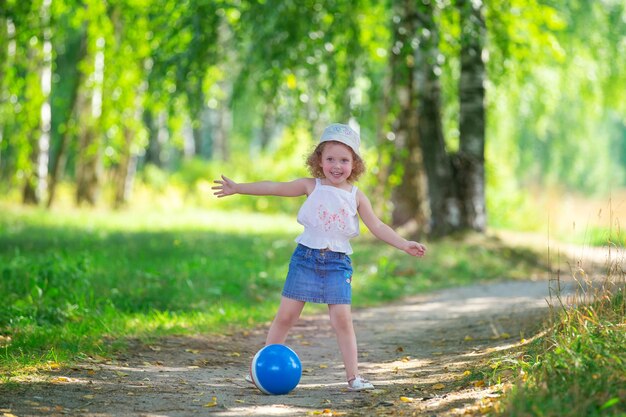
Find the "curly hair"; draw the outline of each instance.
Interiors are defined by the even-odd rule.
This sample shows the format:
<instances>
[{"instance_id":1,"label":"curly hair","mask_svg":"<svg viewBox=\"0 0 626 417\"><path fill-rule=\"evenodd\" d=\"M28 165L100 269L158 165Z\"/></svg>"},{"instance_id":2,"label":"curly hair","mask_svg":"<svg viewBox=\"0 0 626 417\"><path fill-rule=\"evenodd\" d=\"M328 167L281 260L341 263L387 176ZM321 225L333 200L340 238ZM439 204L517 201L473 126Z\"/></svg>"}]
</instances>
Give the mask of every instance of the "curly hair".
<instances>
[{"instance_id":1,"label":"curly hair","mask_svg":"<svg viewBox=\"0 0 626 417\"><path fill-rule=\"evenodd\" d=\"M330 141L319 143L306 160L306 164L312 176L316 178L324 178L324 174L321 165L323 149L327 143L340 143L342 142ZM351 150L353 158L352 170L351 174L347 179L348 182L353 183L357 181L360 176L364 173L366 169L365 164L362 158L354 152L351 148L346 146L347 148Z\"/></svg>"}]
</instances>

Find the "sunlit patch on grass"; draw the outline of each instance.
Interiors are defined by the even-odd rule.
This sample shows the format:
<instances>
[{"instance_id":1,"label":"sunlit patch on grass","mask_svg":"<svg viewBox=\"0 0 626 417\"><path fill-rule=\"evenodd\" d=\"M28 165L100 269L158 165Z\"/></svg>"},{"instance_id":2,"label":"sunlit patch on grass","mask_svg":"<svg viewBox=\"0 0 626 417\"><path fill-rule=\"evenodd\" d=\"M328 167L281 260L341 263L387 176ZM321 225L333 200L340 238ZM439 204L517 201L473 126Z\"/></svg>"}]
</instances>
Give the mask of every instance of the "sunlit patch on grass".
<instances>
[{"instance_id":1,"label":"sunlit patch on grass","mask_svg":"<svg viewBox=\"0 0 626 417\"><path fill-rule=\"evenodd\" d=\"M122 212L75 210L60 212L8 207L0 220L0 291L5 297L0 309L0 367L23 365L42 362L39 358L54 350L60 363L81 355L98 354L124 348L124 338L145 337L173 334L218 333L229 327L250 328L271 320L276 310L296 236L302 229L292 216L201 210ZM354 240L353 304L355 308L377 304L429 290L493 279L527 277L545 269L539 257L523 251L511 249L491 238L453 239L430 243L428 255L419 260L377 241L364 229L363 235ZM326 306L309 305L306 312L323 312Z\"/></svg>"}]
</instances>

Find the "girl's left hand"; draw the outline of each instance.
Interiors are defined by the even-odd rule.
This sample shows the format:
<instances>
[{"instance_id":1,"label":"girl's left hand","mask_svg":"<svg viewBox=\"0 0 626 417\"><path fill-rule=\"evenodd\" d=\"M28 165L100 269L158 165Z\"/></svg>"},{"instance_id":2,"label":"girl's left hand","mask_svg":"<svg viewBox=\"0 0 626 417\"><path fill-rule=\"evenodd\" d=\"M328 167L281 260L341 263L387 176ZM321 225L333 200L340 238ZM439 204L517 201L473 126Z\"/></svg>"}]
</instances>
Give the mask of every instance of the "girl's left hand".
<instances>
[{"instance_id":1,"label":"girl's left hand","mask_svg":"<svg viewBox=\"0 0 626 417\"><path fill-rule=\"evenodd\" d=\"M405 252L412 256L421 257L425 256L426 248L423 244L413 241L409 241L408 240L407 245L404 249Z\"/></svg>"}]
</instances>

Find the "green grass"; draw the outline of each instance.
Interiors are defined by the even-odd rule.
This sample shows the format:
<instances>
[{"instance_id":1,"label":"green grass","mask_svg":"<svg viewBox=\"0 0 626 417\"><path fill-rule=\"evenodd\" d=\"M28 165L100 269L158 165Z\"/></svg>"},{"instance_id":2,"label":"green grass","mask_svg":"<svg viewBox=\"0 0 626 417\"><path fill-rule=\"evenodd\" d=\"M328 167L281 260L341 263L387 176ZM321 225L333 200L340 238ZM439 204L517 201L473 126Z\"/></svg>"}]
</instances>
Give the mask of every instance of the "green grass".
<instances>
[{"instance_id":1,"label":"green grass","mask_svg":"<svg viewBox=\"0 0 626 417\"><path fill-rule=\"evenodd\" d=\"M626 416L626 306L623 276L617 279L619 286L600 290L588 288L580 295L582 303L575 306L560 306L554 310L554 314L543 335L524 347L492 361L488 378L493 384L516 379L511 390L495 408L495 415L515 417L537 416L548 417L575 417Z\"/></svg>"},{"instance_id":2,"label":"green grass","mask_svg":"<svg viewBox=\"0 0 626 417\"><path fill-rule=\"evenodd\" d=\"M590 229L587 236L583 237L583 241L588 242L592 246L611 246L615 247L622 248L626 246L626 236L621 230L617 228L613 229L595 227Z\"/></svg>"},{"instance_id":3,"label":"green grass","mask_svg":"<svg viewBox=\"0 0 626 417\"><path fill-rule=\"evenodd\" d=\"M271 320L276 308L296 236L301 227L289 216L194 210L151 212L109 212L76 210L64 213L4 205L0 207L0 295L0 369L7 372L42 365L49 361L66 362L85 355L109 355L130 338L149 339L171 334L218 333L230 328L248 328ZM358 308L433 289L485 280L528 277L544 268L533 253L505 247L496 240L486 238L452 239L430 244L427 258L417 260L365 235L354 240L354 305Z\"/></svg>"}]
</instances>

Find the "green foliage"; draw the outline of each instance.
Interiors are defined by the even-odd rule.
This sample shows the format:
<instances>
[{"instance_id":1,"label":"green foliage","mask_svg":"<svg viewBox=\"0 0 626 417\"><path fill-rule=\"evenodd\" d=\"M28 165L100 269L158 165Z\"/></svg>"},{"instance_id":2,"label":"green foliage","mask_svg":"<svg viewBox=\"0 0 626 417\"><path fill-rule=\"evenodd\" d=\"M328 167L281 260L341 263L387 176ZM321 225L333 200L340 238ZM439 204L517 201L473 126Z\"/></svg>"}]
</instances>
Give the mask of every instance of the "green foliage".
<instances>
[{"instance_id":1,"label":"green foliage","mask_svg":"<svg viewBox=\"0 0 626 417\"><path fill-rule=\"evenodd\" d=\"M6 300L0 306L0 341L9 340L0 352L0 369L46 362L53 353L57 361L65 361L82 354L105 354L115 347L106 340L134 337L148 338L171 333L219 332L228 327L250 327L271 319L277 304L296 236L301 230L293 216L286 217L211 210L202 211L93 213L89 211L73 211L66 213L25 210L3 205L0 226L0 290ZM531 269L542 268L532 257L507 249L496 242L463 243L459 241L434 244L428 257L418 261L364 235L355 242L354 304L358 306L370 305L430 289L487 279L514 277Z\"/></svg>"},{"instance_id":2,"label":"green foliage","mask_svg":"<svg viewBox=\"0 0 626 417\"><path fill-rule=\"evenodd\" d=\"M506 161L513 166L515 177L523 184L541 183L548 184L562 184L569 188L589 193L605 193L612 187L624 185L626 177L620 155L615 148L621 148L624 128L623 100L615 100L615 92L624 88L626 69L623 60L616 58L625 52L623 18L626 8L623 2L599 2L578 0L573 2L559 2L515 1L510 4L494 2L488 9L493 37L490 64L490 78L498 85L507 84L507 89L492 89L490 104L490 129L499 140L487 141L488 145L500 148L505 145L514 147L496 157L498 162ZM616 116L622 122L615 123Z\"/></svg>"},{"instance_id":3,"label":"green foliage","mask_svg":"<svg viewBox=\"0 0 626 417\"><path fill-rule=\"evenodd\" d=\"M615 228L595 227L591 227L582 234L581 234L574 239L578 242L588 244L591 246L615 248L617 250L626 247L626 237L619 227Z\"/></svg>"},{"instance_id":4,"label":"green foliage","mask_svg":"<svg viewBox=\"0 0 626 417\"><path fill-rule=\"evenodd\" d=\"M140 171L156 164L178 185L183 184L188 198L199 189L196 199L205 204L206 186L189 176L201 176L201 163L182 162L189 154L191 131L196 135L196 156L247 180L269 177L255 173L249 161L267 174L274 158L293 170L282 170L275 178L286 179L302 173L300 152L282 153L286 140L299 147L329 121L354 119L361 125L364 144L372 150L372 174L362 185L381 192L383 180L394 186L401 167L393 166L394 143L386 140L398 116L391 67L399 49L409 50L408 57L419 47L416 34L405 34L406 44L397 46L391 30L399 25L398 3L369 1L211 1L139 0L102 2L75 0L51 3L51 30L53 62L51 164L60 153L60 179L75 180L79 136L91 128L109 181L120 180L126 157L138 157ZM592 194L626 184L626 106L621 94L626 88L625 42L624 1L561 0L484 1L488 32L487 145L489 222L493 225L520 225L528 212L527 199L519 190L533 184L560 184ZM0 175L3 187L18 191L35 171L42 98L40 84L43 49L41 0L27 2L11 0L0 11ZM454 2L433 2L441 35L437 71L441 71L444 128L447 143L453 151L458 142L459 18ZM99 85L103 89L102 115L92 122L90 100ZM95 53L103 52L105 69L102 80L94 78ZM152 159L148 146L163 139L163 161ZM266 199L260 203L245 202L248 207L266 206L273 211L285 208ZM232 157L231 169L221 163ZM207 177L222 169L207 169ZM221 150L218 138L226 142Z\"/></svg>"}]
</instances>

